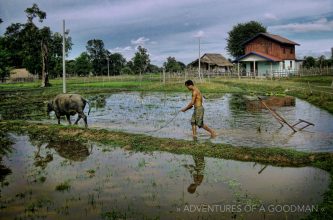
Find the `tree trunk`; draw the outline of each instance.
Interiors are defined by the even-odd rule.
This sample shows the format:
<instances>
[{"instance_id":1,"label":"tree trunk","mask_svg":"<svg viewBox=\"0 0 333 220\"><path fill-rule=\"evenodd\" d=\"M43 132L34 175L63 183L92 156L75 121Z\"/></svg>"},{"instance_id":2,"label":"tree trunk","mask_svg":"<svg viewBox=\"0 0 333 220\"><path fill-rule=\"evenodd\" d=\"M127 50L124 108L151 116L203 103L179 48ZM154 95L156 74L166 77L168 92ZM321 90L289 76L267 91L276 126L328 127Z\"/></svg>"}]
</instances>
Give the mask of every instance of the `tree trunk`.
<instances>
[{"instance_id":1,"label":"tree trunk","mask_svg":"<svg viewBox=\"0 0 333 220\"><path fill-rule=\"evenodd\" d=\"M47 87L51 86L48 79L48 70L47 66L48 60L48 50L47 45L42 42L41 41L41 46L42 62L42 82L41 87Z\"/></svg>"}]
</instances>

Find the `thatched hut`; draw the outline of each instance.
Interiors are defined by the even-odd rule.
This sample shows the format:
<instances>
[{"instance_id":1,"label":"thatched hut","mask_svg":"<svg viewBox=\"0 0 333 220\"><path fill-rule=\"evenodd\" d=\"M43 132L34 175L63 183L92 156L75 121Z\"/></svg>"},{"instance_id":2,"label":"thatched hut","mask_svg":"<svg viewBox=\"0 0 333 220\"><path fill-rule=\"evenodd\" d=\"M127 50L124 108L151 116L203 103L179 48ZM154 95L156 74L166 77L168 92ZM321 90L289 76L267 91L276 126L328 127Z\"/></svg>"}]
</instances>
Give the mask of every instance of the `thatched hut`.
<instances>
[{"instance_id":1,"label":"thatched hut","mask_svg":"<svg viewBox=\"0 0 333 220\"><path fill-rule=\"evenodd\" d=\"M34 81L35 78L34 77L28 70L24 68L19 68L21 69L15 69L11 70L9 79L13 82L27 82Z\"/></svg>"},{"instance_id":2,"label":"thatched hut","mask_svg":"<svg viewBox=\"0 0 333 220\"><path fill-rule=\"evenodd\" d=\"M200 66L201 70L206 71L221 72L225 72L230 71L231 67L233 67L233 65L230 61L220 54L214 53L205 53L200 59ZM199 60L199 59L194 60L196 61L191 62L188 66L191 68L198 68Z\"/></svg>"}]
</instances>

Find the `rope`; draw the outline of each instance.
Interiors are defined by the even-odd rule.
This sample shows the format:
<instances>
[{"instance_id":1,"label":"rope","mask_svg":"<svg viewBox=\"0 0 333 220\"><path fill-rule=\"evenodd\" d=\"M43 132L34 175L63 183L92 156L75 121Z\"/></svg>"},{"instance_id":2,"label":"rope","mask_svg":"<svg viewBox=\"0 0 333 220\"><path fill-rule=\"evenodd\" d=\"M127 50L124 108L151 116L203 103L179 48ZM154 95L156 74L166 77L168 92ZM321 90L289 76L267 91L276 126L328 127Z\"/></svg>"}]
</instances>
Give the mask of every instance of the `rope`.
<instances>
[{"instance_id":1,"label":"rope","mask_svg":"<svg viewBox=\"0 0 333 220\"><path fill-rule=\"evenodd\" d=\"M174 119L177 119L175 118L179 115L180 111L178 111L173 117L173 118L172 118L166 123L162 126L160 128L145 132L147 133L151 133L156 132L164 128L170 124L170 123L174 121Z\"/></svg>"}]
</instances>

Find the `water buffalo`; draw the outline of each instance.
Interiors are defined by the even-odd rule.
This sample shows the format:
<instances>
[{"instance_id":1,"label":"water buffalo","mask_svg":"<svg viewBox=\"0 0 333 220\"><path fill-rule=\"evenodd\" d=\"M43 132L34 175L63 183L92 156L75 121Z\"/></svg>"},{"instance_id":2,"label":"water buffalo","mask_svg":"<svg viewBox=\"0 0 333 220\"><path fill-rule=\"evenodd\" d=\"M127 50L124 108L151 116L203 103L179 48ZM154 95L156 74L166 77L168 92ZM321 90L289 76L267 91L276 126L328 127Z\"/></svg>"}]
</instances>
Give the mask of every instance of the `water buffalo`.
<instances>
[{"instance_id":1,"label":"water buffalo","mask_svg":"<svg viewBox=\"0 0 333 220\"><path fill-rule=\"evenodd\" d=\"M80 119L83 118L85 123L85 127L87 127L87 118L83 111L87 103L88 103L89 107L88 116L90 112L90 104L83 98L80 95L76 94L59 94L52 100L48 102L47 108L47 112L48 116L51 111L54 111L56 116L58 120L58 124L60 124L60 116L64 116L65 115L69 123L70 124L71 124L70 117L72 115L78 114L78 118L75 122L76 125Z\"/></svg>"}]
</instances>

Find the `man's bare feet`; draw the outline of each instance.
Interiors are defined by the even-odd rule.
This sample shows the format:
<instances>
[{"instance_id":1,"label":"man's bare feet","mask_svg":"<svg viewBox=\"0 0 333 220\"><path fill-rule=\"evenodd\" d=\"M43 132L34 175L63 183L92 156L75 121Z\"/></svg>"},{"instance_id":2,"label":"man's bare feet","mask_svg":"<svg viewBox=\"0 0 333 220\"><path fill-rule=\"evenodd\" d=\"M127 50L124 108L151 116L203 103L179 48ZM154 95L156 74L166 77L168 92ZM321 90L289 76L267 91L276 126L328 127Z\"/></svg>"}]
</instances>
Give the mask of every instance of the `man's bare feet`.
<instances>
[{"instance_id":1,"label":"man's bare feet","mask_svg":"<svg viewBox=\"0 0 333 220\"><path fill-rule=\"evenodd\" d=\"M216 132L214 131L212 131L211 134L211 138L216 138L218 136Z\"/></svg>"}]
</instances>

